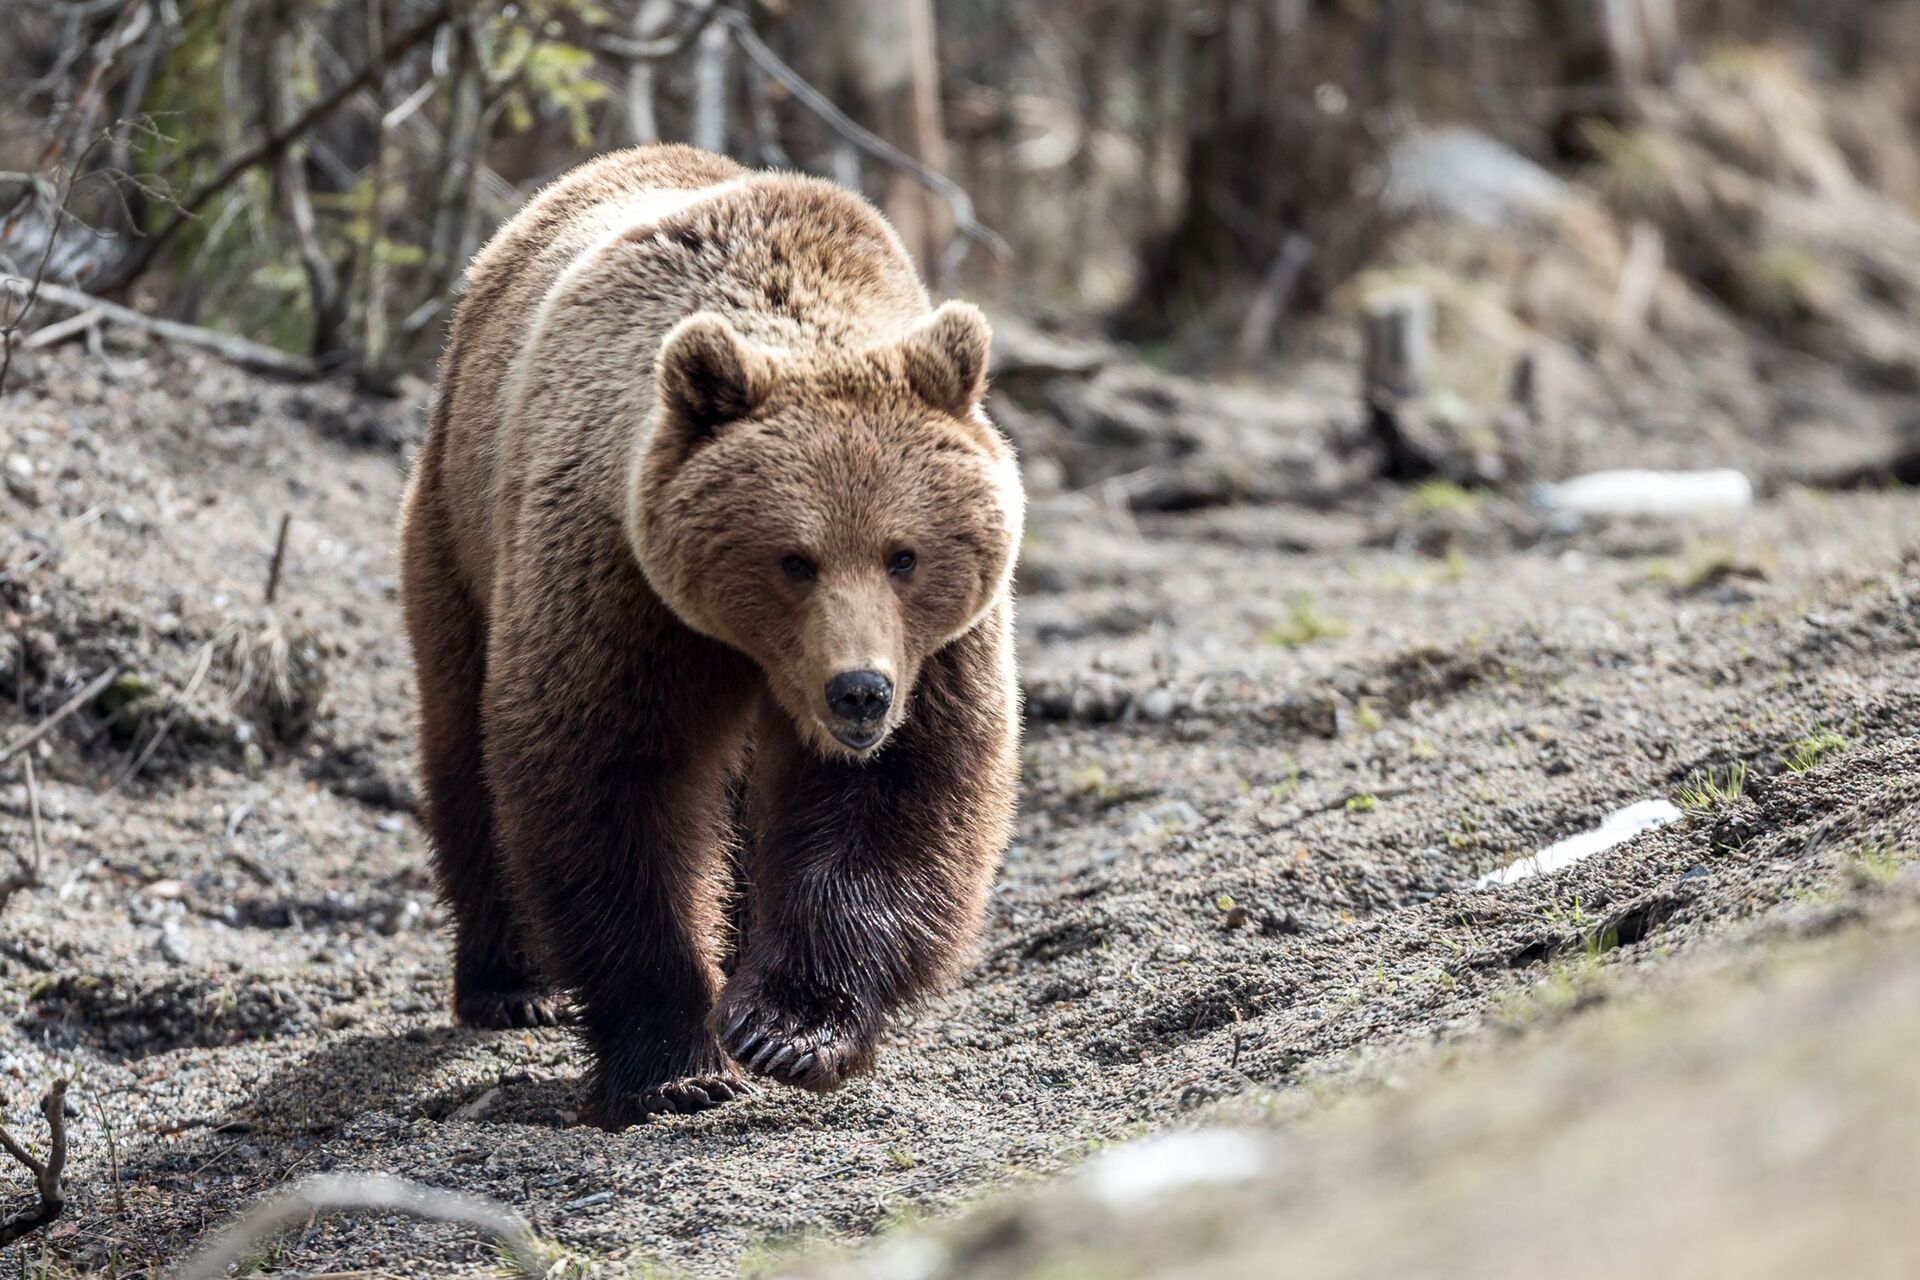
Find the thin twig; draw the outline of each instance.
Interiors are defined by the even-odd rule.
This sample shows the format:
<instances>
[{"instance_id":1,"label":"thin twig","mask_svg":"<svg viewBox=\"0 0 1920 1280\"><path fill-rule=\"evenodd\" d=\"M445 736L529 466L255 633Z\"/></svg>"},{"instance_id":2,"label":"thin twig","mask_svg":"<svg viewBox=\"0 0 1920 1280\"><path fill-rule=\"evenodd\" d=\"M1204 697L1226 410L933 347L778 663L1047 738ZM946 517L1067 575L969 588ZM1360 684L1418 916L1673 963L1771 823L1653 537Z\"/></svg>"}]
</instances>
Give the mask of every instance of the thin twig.
<instances>
[{"instance_id":1,"label":"thin twig","mask_svg":"<svg viewBox=\"0 0 1920 1280\"><path fill-rule=\"evenodd\" d=\"M45 1161L37 1160L15 1141L4 1127L0 1127L0 1146L32 1175L39 1203L0 1223L0 1247L4 1247L57 1219L64 1210L66 1203L63 1175L68 1151L65 1109L66 1094L70 1084L67 1078L55 1080L42 1102L41 1109L49 1129L48 1155Z\"/></svg>"},{"instance_id":2,"label":"thin twig","mask_svg":"<svg viewBox=\"0 0 1920 1280\"><path fill-rule=\"evenodd\" d=\"M20 752L36 744L56 726L82 707L88 704L121 674L122 668L116 663L99 675L54 712L0 750L0 763L4 763Z\"/></svg>"},{"instance_id":3,"label":"thin twig","mask_svg":"<svg viewBox=\"0 0 1920 1280\"><path fill-rule=\"evenodd\" d=\"M174 1273L174 1280L216 1280L260 1247L266 1239L290 1225L327 1211L400 1213L423 1220L464 1224L489 1235L526 1280L547 1277L550 1263L530 1228L517 1213L491 1199L437 1189L385 1174L325 1174L309 1178L256 1206Z\"/></svg>"},{"instance_id":4,"label":"thin twig","mask_svg":"<svg viewBox=\"0 0 1920 1280\"><path fill-rule=\"evenodd\" d=\"M115 1215L123 1218L126 1210L115 1136L108 1114L103 1103L96 1093L95 1100L96 1112L106 1139L112 1188Z\"/></svg>"},{"instance_id":5,"label":"thin twig","mask_svg":"<svg viewBox=\"0 0 1920 1280\"><path fill-rule=\"evenodd\" d=\"M283 513L279 526L264 593L264 603L269 606L274 603L281 577L288 538L291 517L291 513Z\"/></svg>"},{"instance_id":6,"label":"thin twig","mask_svg":"<svg viewBox=\"0 0 1920 1280\"><path fill-rule=\"evenodd\" d=\"M203 647L195 670L188 684L179 697L168 710L164 718L139 755L115 783L113 789L117 790L132 781L157 750L205 677L210 666L215 643L209 640Z\"/></svg>"}]
</instances>

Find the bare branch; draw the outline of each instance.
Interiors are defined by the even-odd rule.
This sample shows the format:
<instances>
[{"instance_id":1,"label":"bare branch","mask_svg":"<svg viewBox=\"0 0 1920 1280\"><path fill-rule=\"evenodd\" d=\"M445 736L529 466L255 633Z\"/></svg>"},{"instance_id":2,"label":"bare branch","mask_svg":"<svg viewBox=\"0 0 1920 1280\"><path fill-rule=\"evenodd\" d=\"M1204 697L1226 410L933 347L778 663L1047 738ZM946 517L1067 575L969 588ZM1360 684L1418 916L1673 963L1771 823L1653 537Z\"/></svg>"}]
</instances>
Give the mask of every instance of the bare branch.
<instances>
[{"instance_id":1,"label":"bare branch","mask_svg":"<svg viewBox=\"0 0 1920 1280\"><path fill-rule=\"evenodd\" d=\"M29 334L20 344L21 349L27 351L37 351L61 342L98 325L105 315L99 308L89 308L63 320L43 326Z\"/></svg>"},{"instance_id":2,"label":"bare branch","mask_svg":"<svg viewBox=\"0 0 1920 1280\"><path fill-rule=\"evenodd\" d=\"M709 22L721 12L714 0L698 0L684 5L688 15L679 29L663 36L645 40L610 36L602 37L600 47L611 56L626 61L651 62L673 58L689 49Z\"/></svg>"},{"instance_id":3,"label":"bare branch","mask_svg":"<svg viewBox=\"0 0 1920 1280\"><path fill-rule=\"evenodd\" d=\"M247 171L275 160L278 156L388 70L391 65L434 37L453 14L453 0L441 0L428 14L384 45L380 53L287 125L272 129L257 145L231 161L181 203L167 223L143 240L102 289L109 293L124 289L145 272L160 251L211 201Z\"/></svg>"},{"instance_id":4,"label":"bare branch","mask_svg":"<svg viewBox=\"0 0 1920 1280\"><path fill-rule=\"evenodd\" d=\"M65 1109L69 1079L57 1078L42 1102L41 1109L49 1129L48 1155L44 1161L34 1159L4 1128L0 1126L0 1147L31 1173L39 1199L36 1205L0 1223L0 1247L4 1247L57 1219L65 1209L66 1200L63 1177L68 1150Z\"/></svg>"},{"instance_id":5,"label":"bare branch","mask_svg":"<svg viewBox=\"0 0 1920 1280\"><path fill-rule=\"evenodd\" d=\"M526 1280L541 1280L549 1274L550 1260L527 1224L507 1207L484 1197L449 1192L388 1175L372 1174L328 1174L312 1177L257 1205L174 1273L174 1280L216 1280L260 1247L264 1241L284 1228L323 1212L397 1213L424 1220L465 1224L491 1237Z\"/></svg>"},{"instance_id":6,"label":"bare branch","mask_svg":"<svg viewBox=\"0 0 1920 1280\"><path fill-rule=\"evenodd\" d=\"M144 29L126 32L127 24L138 14L145 18L145 0L126 0L106 37L99 43L94 63L86 79L75 94L67 109L66 118L42 152L35 167L44 169L56 163L71 139L73 129L83 116L85 107L114 58L128 41L123 35L137 39Z\"/></svg>"}]
</instances>

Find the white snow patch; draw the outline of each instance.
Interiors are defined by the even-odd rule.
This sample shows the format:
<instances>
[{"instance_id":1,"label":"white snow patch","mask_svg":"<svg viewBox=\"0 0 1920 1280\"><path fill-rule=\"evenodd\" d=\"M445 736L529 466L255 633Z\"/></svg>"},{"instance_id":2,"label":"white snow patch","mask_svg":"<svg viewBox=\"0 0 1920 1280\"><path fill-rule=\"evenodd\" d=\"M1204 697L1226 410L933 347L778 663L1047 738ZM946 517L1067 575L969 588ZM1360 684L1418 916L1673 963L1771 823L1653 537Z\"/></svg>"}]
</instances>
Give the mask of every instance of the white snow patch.
<instances>
[{"instance_id":1,"label":"white snow patch","mask_svg":"<svg viewBox=\"0 0 1920 1280\"><path fill-rule=\"evenodd\" d=\"M1575 515L1649 516L1680 516L1704 512L1738 510L1751 506L1754 495L1752 483L1744 473L1728 469L1696 471L1655 471L1630 469L1591 473L1556 484L1537 486L1532 494L1535 505L1543 509Z\"/></svg>"},{"instance_id":2,"label":"white snow patch","mask_svg":"<svg viewBox=\"0 0 1920 1280\"><path fill-rule=\"evenodd\" d=\"M1479 879L1477 887L1505 886L1533 876L1561 869L1591 855L1613 847L1645 831L1680 819L1682 811L1664 798L1632 803L1607 815L1597 827L1556 842Z\"/></svg>"},{"instance_id":3,"label":"white snow patch","mask_svg":"<svg viewBox=\"0 0 1920 1280\"><path fill-rule=\"evenodd\" d=\"M1218 1129L1177 1132L1134 1141L1102 1153L1088 1164L1084 1178L1091 1195L1109 1209L1132 1207L1170 1192L1196 1186L1242 1182L1256 1176L1267 1164L1261 1140L1250 1132Z\"/></svg>"}]
</instances>

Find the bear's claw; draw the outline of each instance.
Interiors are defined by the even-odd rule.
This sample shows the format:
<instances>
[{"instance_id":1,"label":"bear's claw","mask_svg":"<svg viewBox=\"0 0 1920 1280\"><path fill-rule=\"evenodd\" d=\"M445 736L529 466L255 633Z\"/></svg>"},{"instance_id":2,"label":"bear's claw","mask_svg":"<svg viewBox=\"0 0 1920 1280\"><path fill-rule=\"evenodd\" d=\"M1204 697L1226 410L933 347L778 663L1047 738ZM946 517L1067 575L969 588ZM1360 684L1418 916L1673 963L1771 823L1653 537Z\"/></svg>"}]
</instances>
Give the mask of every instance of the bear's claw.
<instances>
[{"instance_id":1,"label":"bear's claw","mask_svg":"<svg viewBox=\"0 0 1920 1280\"><path fill-rule=\"evenodd\" d=\"M759 1091L751 1084L736 1075L715 1073L681 1078L642 1092L623 1095L611 1101L603 1101L590 1105L583 1114L583 1119L602 1128L617 1129L644 1122L656 1115L695 1113L748 1097Z\"/></svg>"},{"instance_id":2,"label":"bear's claw","mask_svg":"<svg viewBox=\"0 0 1920 1280\"><path fill-rule=\"evenodd\" d=\"M501 1030L559 1026L571 1020L557 993L550 991L525 990L521 991L488 991L460 997L455 1004L455 1019L463 1025L480 1029Z\"/></svg>"},{"instance_id":3,"label":"bear's claw","mask_svg":"<svg viewBox=\"0 0 1920 1280\"><path fill-rule=\"evenodd\" d=\"M787 1030L762 1027L753 1010L746 1010L726 1021L722 1043L731 1057L745 1069L788 1085L820 1092L835 1089L860 1068L866 1051L842 1036L834 1027Z\"/></svg>"}]
</instances>

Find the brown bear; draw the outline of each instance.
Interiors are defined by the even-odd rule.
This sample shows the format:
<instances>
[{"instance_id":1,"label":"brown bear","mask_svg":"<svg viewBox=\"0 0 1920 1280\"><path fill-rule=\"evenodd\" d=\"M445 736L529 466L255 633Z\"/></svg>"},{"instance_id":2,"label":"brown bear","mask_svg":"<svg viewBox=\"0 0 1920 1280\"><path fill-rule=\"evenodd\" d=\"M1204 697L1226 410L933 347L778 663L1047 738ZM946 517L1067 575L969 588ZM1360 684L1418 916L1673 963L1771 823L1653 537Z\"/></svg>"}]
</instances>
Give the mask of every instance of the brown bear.
<instances>
[{"instance_id":1,"label":"brown bear","mask_svg":"<svg viewBox=\"0 0 1920 1280\"><path fill-rule=\"evenodd\" d=\"M455 317L429 430L411 474L400 530L403 599L420 689L424 808L440 884L455 918L454 1010L459 1021L485 1027L552 1025L568 1007L592 1055L586 1118L614 1127L662 1110L694 1111L749 1092L739 1069L822 1091L870 1068L885 1020L950 976L976 930L1010 831L1019 756L1010 585L1024 507L1013 451L980 410L990 331L974 307L931 304L898 237L868 203L827 181L755 171L683 146L650 146L597 158L546 187L475 258Z\"/></svg>"}]
</instances>

